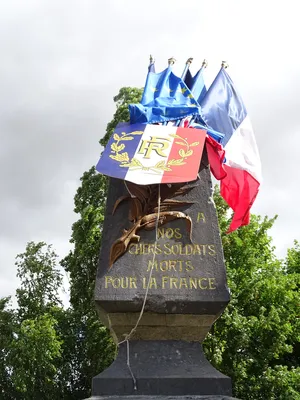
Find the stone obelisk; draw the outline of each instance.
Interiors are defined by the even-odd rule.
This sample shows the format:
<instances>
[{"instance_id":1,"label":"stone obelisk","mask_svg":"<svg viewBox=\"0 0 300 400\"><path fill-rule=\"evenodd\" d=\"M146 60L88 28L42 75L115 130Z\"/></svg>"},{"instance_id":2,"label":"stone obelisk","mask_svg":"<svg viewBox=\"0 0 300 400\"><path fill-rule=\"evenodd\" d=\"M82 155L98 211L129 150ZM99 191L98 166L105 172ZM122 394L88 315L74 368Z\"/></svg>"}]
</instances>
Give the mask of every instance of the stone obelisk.
<instances>
[{"instance_id":1,"label":"stone obelisk","mask_svg":"<svg viewBox=\"0 0 300 400\"><path fill-rule=\"evenodd\" d=\"M215 206L212 197L212 184L205 150L197 180L183 185L189 190L179 191L177 196L172 198L178 202L178 215L185 214L188 218L167 219L150 230L140 229L138 233L141 239L133 238L124 253L112 263L111 249L116 240L132 227L129 217L133 199L126 200L128 189L122 180L114 179L110 180L95 293L96 306L101 320L110 330L116 342L120 344L117 357L111 366L93 379L92 388L93 398L102 399L188 399L231 399L231 379L217 371L205 358L201 344L213 324L223 311L230 300L226 279L223 253ZM164 202L169 192L174 194L174 186L160 185L161 203L161 215L169 208ZM136 327L145 298L148 286L148 292L142 317ZM135 331L128 335L136 325Z\"/></svg>"}]
</instances>

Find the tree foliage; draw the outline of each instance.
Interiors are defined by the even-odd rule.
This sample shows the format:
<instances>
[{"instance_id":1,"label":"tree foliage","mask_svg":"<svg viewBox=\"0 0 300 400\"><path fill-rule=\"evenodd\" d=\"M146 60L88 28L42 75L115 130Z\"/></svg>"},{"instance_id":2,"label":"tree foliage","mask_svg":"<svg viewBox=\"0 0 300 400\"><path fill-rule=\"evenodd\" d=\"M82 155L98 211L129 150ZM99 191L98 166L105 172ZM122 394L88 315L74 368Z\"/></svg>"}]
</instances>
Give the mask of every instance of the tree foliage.
<instances>
[{"instance_id":1,"label":"tree foliage","mask_svg":"<svg viewBox=\"0 0 300 400\"><path fill-rule=\"evenodd\" d=\"M10 400L14 398L15 391L14 390L14 386L11 379L11 372L9 367L8 359L10 355L10 350L14 337L15 314L12 309L9 308L10 304L10 298L2 298L0 301L0 397Z\"/></svg>"},{"instance_id":2,"label":"tree foliage","mask_svg":"<svg viewBox=\"0 0 300 400\"><path fill-rule=\"evenodd\" d=\"M26 319L22 321L16 334L16 338L12 341L9 360L12 367L11 379L14 386L17 391L22 394L22 399L52 399L55 392L57 379L57 370L55 361L61 354L61 342L58 337L55 327L57 321L49 314L45 313L32 319Z\"/></svg>"},{"instance_id":3,"label":"tree foliage","mask_svg":"<svg viewBox=\"0 0 300 400\"><path fill-rule=\"evenodd\" d=\"M25 252L17 256L16 263L18 270L17 274L21 281L20 287L17 291L16 295L19 307L15 311L7 308L8 304L6 299L2 300L2 311L0 316L1 336L5 328L6 338L3 348L1 352L3 359L1 382L1 392L4 399L49 399L59 398L58 385L58 373L57 362L61 356L61 348L62 342L57 331L57 321L54 316L55 310L62 308L58 293L62 280L61 275L56 266L56 255L51 248L44 243L37 243L29 242Z\"/></svg>"},{"instance_id":4,"label":"tree foliage","mask_svg":"<svg viewBox=\"0 0 300 400\"><path fill-rule=\"evenodd\" d=\"M75 212L79 219L73 224L71 240L74 249L60 262L70 276L70 307L65 310L58 295L62 285L62 277L57 264L57 257L52 248L44 243L29 243L24 253L16 258L20 286L16 294L18 305L16 311L11 308L9 298L0 299L0 397L5 400L82 399L89 396L92 377L99 373L112 362L115 352L115 346L108 332L100 322L96 313L93 299L96 273L104 218L107 186L107 179L92 168L83 174L80 185L74 198ZM277 218L263 218L253 215L250 225L230 234L226 234L230 219L229 210L216 189L215 198L221 232L229 286L231 291L231 302L223 314L214 325L204 344L208 359L221 371L232 378L235 396L247 400L296 400L300 398L300 331L299 314L300 246L297 241L288 252L285 260L280 260L276 257L269 231ZM118 123L129 121L128 104L138 102L142 93L141 89L123 87L114 99L117 109L99 144L105 145Z\"/></svg>"},{"instance_id":5,"label":"tree foliage","mask_svg":"<svg viewBox=\"0 0 300 400\"><path fill-rule=\"evenodd\" d=\"M17 255L16 259L17 275L21 281L20 288L16 290L16 295L18 303L18 312L22 319L30 318L34 318L47 312L56 306L61 306L61 302L59 294L59 289L62 283L62 276L56 265L57 256L51 247L42 242L37 243L29 242L24 253Z\"/></svg>"},{"instance_id":6,"label":"tree foliage","mask_svg":"<svg viewBox=\"0 0 300 400\"><path fill-rule=\"evenodd\" d=\"M208 336L205 343L205 347L208 357L219 370L230 376L233 380L235 396L244 399L299 399L300 387L300 370L299 347L300 332L299 313L300 296L297 287L300 275L294 273L296 261L300 255L299 248L289 250L287 260L288 269L282 261L276 258L268 232L277 218L269 219L252 215L251 224L229 235L225 234L229 221L227 206L216 191L215 199L219 216L219 221L222 228L222 239L226 264L228 283L231 290L231 302Z\"/></svg>"},{"instance_id":7,"label":"tree foliage","mask_svg":"<svg viewBox=\"0 0 300 400\"><path fill-rule=\"evenodd\" d=\"M107 331L100 322L95 309L94 298L95 280L101 243L101 235L104 218L106 202L107 178L97 173L94 167L84 173L81 179L81 185L78 189L74 199L75 206L74 210L80 218L73 224L71 241L75 247L61 263L63 267L69 274L71 283L70 294L70 301L82 330L82 342L78 350L81 355L78 371L79 380L82 384L82 390L86 395L90 394L91 381L94 376L99 373L111 363L115 354L115 345ZM118 123L129 121L128 103L139 102L142 93L142 89L130 88L122 88L119 93L114 99L117 109L112 120L107 126L106 133L100 142L104 146Z\"/></svg>"}]
</instances>

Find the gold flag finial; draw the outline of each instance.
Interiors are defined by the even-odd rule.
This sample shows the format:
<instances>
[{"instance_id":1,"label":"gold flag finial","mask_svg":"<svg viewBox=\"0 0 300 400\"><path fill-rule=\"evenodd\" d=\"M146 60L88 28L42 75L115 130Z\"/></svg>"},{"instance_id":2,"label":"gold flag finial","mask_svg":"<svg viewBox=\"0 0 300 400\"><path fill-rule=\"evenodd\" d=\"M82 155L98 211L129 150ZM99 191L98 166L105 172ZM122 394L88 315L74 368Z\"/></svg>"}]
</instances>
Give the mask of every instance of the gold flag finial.
<instances>
[{"instance_id":1,"label":"gold flag finial","mask_svg":"<svg viewBox=\"0 0 300 400\"><path fill-rule=\"evenodd\" d=\"M154 59L152 55L150 53L150 57L149 61L150 59L150 64L153 64L155 60Z\"/></svg>"},{"instance_id":2,"label":"gold flag finial","mask_svg":"<svg viewBox=\"0 0 300 400\"><path fill-rule=\"evenodd\" d=\"M176 61L177 60L173 57L172 56L169 60L168 58L168 65L170 65L170 66L174 64Z\"/></svg>"},{"instance_id":3,"label":"gold flag finial","mask_svg":"<svg viewBox=\"0 0 300 400\"><path fill-rule=\"evenodd\" d=\"M226 61L222 61L221 67L225 69L229 67L228 63Z\"/></svg>"},{"instance_id":4,"label":"gold flag finial","mask_svg":"<svg viewBox=\"0 0 300 400\"><path fill-rule=\"evenodd\" d=\"M191 65L191 64L193 60L193 58L191 57L187 59L186 64L187 65Z\"/></svg>"},{"instance_id":5,"label":"gold flag finial","mask_svg":"<svg viewBox=\"0 0 300 400\"><path fill-rule=\"evenodd\" d=\"M206 59L204 59L202 63L202 67L205 68L207 67L208 63Z\"/></svg>"}]
</instances>

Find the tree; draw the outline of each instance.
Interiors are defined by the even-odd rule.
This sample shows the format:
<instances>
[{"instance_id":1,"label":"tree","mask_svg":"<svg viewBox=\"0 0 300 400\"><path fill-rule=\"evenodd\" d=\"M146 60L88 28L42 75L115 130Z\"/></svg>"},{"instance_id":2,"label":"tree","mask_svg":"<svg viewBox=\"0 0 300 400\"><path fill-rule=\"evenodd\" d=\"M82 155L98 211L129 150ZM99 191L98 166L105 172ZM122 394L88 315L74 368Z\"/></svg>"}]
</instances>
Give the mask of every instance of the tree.
<instances>
[{"instance_id":1,"label":"tree","mask_svg":"<svg viewBox=\"0 0 300 400\"><path fill-rule=\"evenodd\" d=\"M116 108L117 108L112 120L107 125L106 133L102 139L100 140L100 144L104 146L106 145L109 139L118 123L123 122L129 122L129 115L128 104L135 104L140 102L142 95L143 91L142 87L141 89L130 87L122 87L119 92L113 99L116 104Z\"/></svg>"},{"instance_id":2,"label":"tree","mask_svg":"<svg viewBox=\"0 0 300 400\"><path fill-rule=\"evenodd\" d=\"M77 343L78 365L78 382L82 393L88 396L90 392L92 378L99 373L112 362L115 352L115 346L109 333L100 322L95 309L94 298L95 280L98 260L101 244L101 235L104 218L106 202L107 178L97 173L94 167L84 173L81 179L81 185L78 189L74 199L75 207L74 211L79 215L79 219L73 224L71 241L74 245L74 248L61 263L64 269L70 274L70 301L80 328L82 341ZM100 144L105 145L119 122L125 122L129 120L128 103L138 102L143 91L135 88L122 88L119 93L114 99L117 105L117 109L112 120L107 126L106 135L101 139Z\"/></svg>"},{"instance_id":3,"label":"tree","mask_svg":"<svg viewBox=\"0 0 300 400\"><path fill-rule=\"evenodd\" d=\"M287 273L291 274L296 273L294 274L299 274L300 272L300 246L299 242L295 241L294 243L294 247L290 249L288 249L287 254L285 265L286 265L286 269Z\"/></svg>"},{"instance_id":4,"label":"tree","mask_svg":"<svg viewBox=\"0 0 300 400\"><path fill-rule=\"evenodd\" d=\"M12 383L10 371L8 367L8 361L10 350L14 337L13 338L15 319L15 315L13 311L9 307L10 297L0 299L0 397L4 399L11 400L15 399L15 393L13 383Z\"/></svg>"},{"instance_id":5,"label":"tree","mask_svg":"<svg viewBox=\"0 0 300 400\"><path fill-rule=\"evenodd\" d=\"M18 310L2 311L1 322L6 319L6 341L3 347L5 365L1 372L9 384L9 392L4 391L3 398L7 399L57 399L62 398L59 393L59 371L58 367L62 349L62 342L57 330L58 323L54 314L63 309L58 292L62 282L61 274L56 266L56 255L52 249L43 242L37 243L29 242L24 253L16 256L17 274L21 280L21 284L16 294L18 305ZM4 299L1 304L6 304Z\"/></svg>"},{"instance_id":6,"label":"tree","mask_svg":"<svg viewBox=\"0 0 300 400\"><path fill-rule=\"evenodd\" d=\"M217 192L215 198L219 215L219 221L222 228L222 238L229 286L231 290L231 302L208 336L205 345L208 357L219 370L233 378L235 396L244 399L300 399L300 365L295 353L299 351L299 312L300 296L297 287L299 283L300 275L294 272L295 261L299 255L299 248L288 251L287 267L279 260L275 256L268 231L272 226L276 218L271 219L252 216L251 224L229 235L225 234L229 223L228 208Z\"/></svg>"},{"instance_id":7,"label":"tree","mask_svg":"<svg viewBox=\"0 0 300 400\"><path fill-rule=\"evenodd\" d=\"M43 314L56 306L61 307L62 305L59 295L59 289L62 284L62 276L56 266L57 256L50 246L43 242L36 243L32 242L27 244L26 251L16 256L17 275L21 280L21 287L16 292L18 304L18 313L23 319L30 318L34 318L39 315Z\"/></svg>"},{"instance_id":8,"label":"tree","mask_svg":"<svg viewBox=\"0 0 300 400\"><path fill-rule=\"evenodd\" d=\"M11 345L10 358L12 369L12 381L16 390L22 394L20 398L28 400L37 399L51 399L58 398L57 387L57 370L55 361L61 354L61 342L58 337L56 331L55 326L57 322L50 314L44 314L33 319L27 319L22 322L18 331L17 336Z\"/></svg>"},{"instance_id":9,"label":"tree","mask_svg":"<svg viewBox=\"0 0 300 400\"><path fill-rule=\"evenodd\" d=\"M12 380L17 391L22 392L22 399L36 399L40 398L49 399L55 397L57 384L57 369L56 362L61 354L61 342L56 331L57 322L54 316L54 311L63 308L59 295L59 290L62 284L62 278L61 274L56 266L57 256L50 246L43 242L36 243L31 242L27 244L25 252L16 256L17 274L21 281L20 288L15 291L18 303L17 318L17 324L13 342L11 347L10 358L12 369Z\"/></svg>"}]
</instances>

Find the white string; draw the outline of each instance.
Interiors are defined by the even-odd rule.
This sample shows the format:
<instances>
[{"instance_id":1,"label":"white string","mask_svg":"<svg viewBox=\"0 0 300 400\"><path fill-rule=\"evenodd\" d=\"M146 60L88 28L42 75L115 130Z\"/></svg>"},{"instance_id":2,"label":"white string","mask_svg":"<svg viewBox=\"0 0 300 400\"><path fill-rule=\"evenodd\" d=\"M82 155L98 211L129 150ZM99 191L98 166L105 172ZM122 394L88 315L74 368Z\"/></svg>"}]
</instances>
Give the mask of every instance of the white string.
<instances>
[{"instance_id":1,"label":"white string","mask_svg":"<svg viewBox=\"0 0 300 400\"><path fill-rule=\"evenodd\" d=\"M130 340L126 339L127 349L127 366L131 375L133 382L134 389L136 392L137 388L137 384L136 379L131 368L130 363L130 356L129 341Z\"/></svg>"},{"instance_id":2,"label":"white string","mask_svg":"<svg viewBox=\"0 0 300 400\"><path fill-rule=\"evenodd\" d=\"M149 274L147 286L145 293L143 302L141 310L139 316L135 325L132 329L129 334L126 335L125 339L119 342L118 346L126 341L127 345L127 366L129 370L132 377L134 386L134 390L138 390L137 389L136 379L132 371L130 364L129 340L136 330L142 318L144 311L147 299L154 266L156 254L158 237L158 229L160 214L160 206L161 202L160 189L160 183L158 186L158 204L157 217L155 227L155 241L154 245L152 261L152 265Z\"/></svg>"},{"instance_id":3,"label":"white string","mask_svg":"<svg viewBox=\"0 0 300 400\"><path fill-rule=\"evenodd\" d=\"M127 184L125 180L124 182L125 186L131 197L131 198L135 198L137 197L133 195L129 189Z\"/></svg>"}]
</instances>

